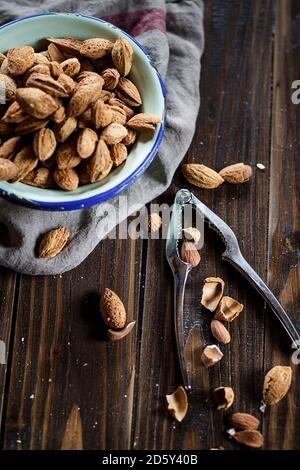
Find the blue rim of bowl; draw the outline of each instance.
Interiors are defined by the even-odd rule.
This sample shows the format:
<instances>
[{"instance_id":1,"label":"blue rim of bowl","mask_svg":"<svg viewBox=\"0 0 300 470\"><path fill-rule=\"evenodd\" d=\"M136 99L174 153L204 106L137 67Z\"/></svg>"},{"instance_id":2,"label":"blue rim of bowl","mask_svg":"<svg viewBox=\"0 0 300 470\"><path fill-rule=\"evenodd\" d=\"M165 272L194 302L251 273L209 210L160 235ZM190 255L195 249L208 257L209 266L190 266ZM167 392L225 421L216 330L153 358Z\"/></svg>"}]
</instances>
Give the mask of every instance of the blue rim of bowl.
<instances>
[{"instance_id":1,"label":"blue rim of bowl","mask_svg":"<svg viewBox=\"0 0 300 470\"><path fill-rule=\"evenodd\" d=\"M119 194L133 183L137 178L143 174L155 157L164 135L166 116L166 110L164 105L164 110L163 121L160 126L156 139L151 150L146 156L144 160L136 170L115 187L100 194L74 201L49 202L43 201L39 201L22 198L1 188L0 189L0 195L6 199L11 200L15 203L32 208L43 210L62 211L75 210L88 208L111 199ZM30 15L19 18L0 26L0 30L5 28L13 24L35 17L62 15L92 19L98 22L106 24L121 32L131 39L142 51L148 59L150 65L154 70L158 78L164 100L166 96L166 90L164 82L159 73L154 66L151 58L147 50L132 36L111 23L99 18L79 13L70 13L46 12L33 15Z\"/></svg>"}]
</instances>

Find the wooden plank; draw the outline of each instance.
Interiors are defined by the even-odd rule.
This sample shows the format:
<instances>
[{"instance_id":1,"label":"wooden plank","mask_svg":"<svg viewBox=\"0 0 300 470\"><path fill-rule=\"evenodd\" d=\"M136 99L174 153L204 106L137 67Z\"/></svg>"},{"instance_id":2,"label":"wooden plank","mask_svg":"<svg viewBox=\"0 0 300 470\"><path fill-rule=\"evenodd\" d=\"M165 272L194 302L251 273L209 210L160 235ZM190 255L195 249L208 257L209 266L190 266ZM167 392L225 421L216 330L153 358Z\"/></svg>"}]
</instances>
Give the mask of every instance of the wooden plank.
<instances>
[{"instance_id":1,"label":"wooden plank","mask_svg":"<svg viewBox=\"0 0 300 470\"><path fill-rule=\"evenodd\" d=\"M3 268L0 268L0 294L1 292L0 301L0 423L2 423L2 418L3 404L5 396L5 391L8 367L10 339L13 316L13 305L16 277L16 275Z\"/></svg>"},{"instance_id":2,"label":"wooden plank","mask_svg":"<svg viewBox=\"0 0 300 470\"><path fill-rule=\"evenodd\" d=\"M299 152L299 136L300 106L292 103L291 96L293 91L292 82L300 79L299 55L300 51L300 2L289 0L285 2L277 2L277 15L274 33L274 63L272 129L271 154L270 167L266 169L270 176L268 259L268 283L277 295L289 314L300 329L299 312L300 267L299 256L299 233L300 229L299 220L300 209L299 204L300 175ZM300 449L300 413L299 409L300 401L299 395L300 377L296 367L291 360L293 349L290 348L290 342L280 326L275 325L268 314L266 318L266 359L265 370L269 370L272 366L280 364L285 365L291 364L293 368L294 378L292 388L287 398L266 412L266 435L268 448L277 449Z\"/></svg>"},{"instance_id":3,"label":"wooden plank","mask_svg":"<svg viewBox=\"0 0 300 470\"><path fill-rule=\"evenodd\" d=\"M263 375L264 341L264 304L251 287L235 272L220 261L220 246L213 233L207 230L200 268L193 272L187 288L186 301L186 310L192 312L203 330L194 337L194 345L198 355L198 385L190 400L190 415L181 423L175 423L166 413L165 395L181 383L176 355L173 329L172 280L170 271L164 258L165 241L151 241L148 246L144 309L142 347L141 352L133 447L137 449L169 449L206 448L222 446L226 448L236 447L223 437L223 414L209 407L205 401L211 390L220 385L231 385L237 396L232 410L258 413ZM206 48L202 64L201 94L202 100L195 138L185 161L205 164L218 170L227 164L243 161L255 166L257 162L268 164L269 156L272 58L272 31L274 18L273 1L237 1L225 2L218 0L206 4L205 26ZM268 178L255 170L251 183L238 186L224 185L214 191L191 189L199 198L228 222L237 234L246 257L262 277L266 278L266 253L268 214ZM200 367L200 351L202 346L213 341L209 333L210 315L200 307L201 286L205 277L219 274L226 282L226 293L240 300L245 306L244 312L230 327L232 341L230 345L222 348L224 355L223 362L207 371ZM187 185L178 172L170 190L159 202L171 202L176 190Z\"/></svg>"},{"instance_id":4,"label":"wooden plank","mask_svg":"<svg viewBox=\"0 0 300 470\"><path fill-rule=\"evenodd\" d=\"M58 449L62 448L107 449L125 449L130 446L135 364L140 345L137 340L139 325L126 339L113 343L103 341L104 327L100 319L99 306L99 296L102 288L109 287L118 293L128 308L129 320L133 319L138 311L139 293L138 285L141 259L141 243L127 240L105 240L78 269L60 277L37 277L21 276L20 293L18 305L10 387L8 397L4 447L8 449Z\"/></svg>"}]
</instances>

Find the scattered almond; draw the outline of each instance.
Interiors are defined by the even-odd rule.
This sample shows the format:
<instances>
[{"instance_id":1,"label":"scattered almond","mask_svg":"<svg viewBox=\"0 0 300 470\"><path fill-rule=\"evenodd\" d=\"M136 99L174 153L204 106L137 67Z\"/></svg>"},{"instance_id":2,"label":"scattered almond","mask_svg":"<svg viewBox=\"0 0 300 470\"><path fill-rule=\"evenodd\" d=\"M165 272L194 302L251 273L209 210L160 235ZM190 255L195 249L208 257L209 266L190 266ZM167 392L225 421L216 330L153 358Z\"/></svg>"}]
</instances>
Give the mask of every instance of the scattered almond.
<instances>
[{"instance_id":1,"label":"scattered almond","mask_svg":"<svg viewBox=\"0 0 300 470\"><path fill-rule=\"evenodd\" d=\"M69 239L70 235L69 231L64 227L60 227L50 231L45 234L42 239L39 245L38 256L40 258L52 258L56 256L63 250Z\"/></svg>"},{"instance_id":2,"label":"scattered almond","mask_svg":"<svg viewBox=\"0 0 300 470\"><path fill-rule=\"evenodd\" d=\"M123 303L115 292L107 288L105 288L103 293L101 297L100 308L103 320L108 327L118 330L121 330L125 327L126 323L127 314Z\"/></svg>"},{"instance_id":3,"label":"scattered almond","mask_svg":"<svg viewBox=\"0 0 300 470\"><path fill-rule=\"evenodd\" d=\"M181 259L185 262L189 264L193 267L194 267L198 266L201 260L201 259L200 255L195 244L191 242L186 241L182 243L181 250Z\"/></svg>"},{"instance_id":4,"label":"scattered almond","mask_svg":"<svg viewBox=\"0 0 300 470\"><path fill-rule=\"evenodd\" d=\"M118 330L108 329L107 334L108 339L112 341L116 341L121 339L125 337L131 332L134 327L136 323L136 321L131 321L133 322L129 322L122 330Z\"/></svg>"},{"instance_id":5,"label":"scattered almond","mask_svg":"<svg viewBox=\"0 0 300 470\"><path fill-rule=\"evenodd\" d=\"M259 448L263 446L264 440L263 436L262 435L259 431L255 430L244 430L236 432L233 430L230 434L237 443L253 448Z\"/></svg>"},{"instance_id":6,"label":"scattered almond","mask_svg":"<svg viewBox=\"0 0 300 470\"><path fill-rule=\"evenodd\" d=\"M272 368L266 375L264 380L263 393L263 400L266 405L273 405L279 402L287 393L290 387L292 378L292 371L291 367L278 365Z\"/></svg>"},{"instance_id":7,"label":"scattered almond","mask_svg":"<svg viewBox=\"0 0 300 470\"><path fill-rule=\"evenodd\" d=\"M226 182L234 184L238 184L243 183L249 180L252 175L252 167L243 163L238 163L226 167L222 169L219 173L219 174Z\"/></svg>"},{"instance_id":8,"label":"scattered almond","mask_svg":"<svg viewBox=\"0 0 300 470\"><path fill-rule=\"evenodd\" d=\"M221 278L217 277L209 277L204 280L203 292L202 293L201 304L206 308L212 312L214 312L218 306L219 303L223 295L224 291L225 283Z\"/></svg>"},{"instance_id":9,"label":"scattered almond","mask_svg":"<svg viewBox=\"0 0 300 470\"><path fill-rule=\"evenodd\" d=\"M214 365L222 359L223 355L223 354L220 350L217 345L210 345L205 347L202 353L201 358L203 363L207 368L212 366Z\"/></svg>"},{"instance_id":10,"label":"scattered almond","mask_svg":"<svg viewBox=\"0 0 300 470\"><path fill-rule=\"evenodd\" d=\"M181 422L185 417L187 413L188 409L188 400L187 395L185 389L181 386L179 386L174 393L170 394L171 395L166 395L166 399L168 404L168 409L171 414L177 421Z\"/></svg>"},{"instance_id":11,"label":"scattered almond","mask_svg":"<svg viewBox=\"0 0 300 470\"><path fill-rule=\"evenodd\" d=\"M213 392L213 396L217 404L217 409L220 410L225 411L229 409L232 405L234 401L234 392L232 388L230 387L224 387L223 386L216 388Z\"/></svg>"},{"instance_id":12,"label":"scattered almond","mask_svg":"<svg viewBox=\"0 0 300 470\"><path fill-rule=\"evenodd\" d=\"M254 416L250 414L246 413L243 413L237 412L229 416L228 420L230 424L230 426L237 430L257 430L260 424L260 421Z\"/></svg>"},{"instance_id":13,"label":"scattered almond","mask_svg":"<svg viewBox=\"0 0 300 470\"><path fill-rule=\"evenodd\" d=\"M217 310L215 314L215 319L219 320L220 321L226 321L230 322L232 321L239 316L240 312L242 311L244 306L240 303L234 299L228 296L224 296L221 300L218 306Z\"/></svg>"},{"instance_id":14,"label":"scattered almond","mask_svg":"<svg viewBox=\"0 0 300 470\"><path fill-rule=\"evenodd\" d=\"M228 344L230 341L230 335L228 331L224 325L219 321L214 319L211 323L211 330L212 334L215 338L219 342L223 344Z\"/></svg>"},{"instance_id":15,"label":"scattered almond","mask_svg":"<svg viewBox=\"0 0 300 470\"><path fill-rule=\"evenodd\" d=\"M202 164L183 164L182 167L182 172L187 181L192 184L196 186L201 188L212 189L216 188L222 184L224 180L217 172L206 166Z\"/></svg>"}]
</instances>

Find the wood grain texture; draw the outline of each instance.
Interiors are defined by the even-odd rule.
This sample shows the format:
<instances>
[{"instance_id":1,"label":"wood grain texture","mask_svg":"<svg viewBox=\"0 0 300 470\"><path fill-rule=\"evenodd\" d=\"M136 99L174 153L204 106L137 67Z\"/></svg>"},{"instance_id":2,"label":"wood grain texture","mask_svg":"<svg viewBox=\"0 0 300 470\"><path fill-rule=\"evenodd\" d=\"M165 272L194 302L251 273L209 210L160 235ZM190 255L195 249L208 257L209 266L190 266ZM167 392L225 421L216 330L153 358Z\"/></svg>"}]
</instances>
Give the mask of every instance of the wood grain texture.
<instances>
[{"instance_id":1,"label":"wood grain texture","mask_svg":"<svg viewBox=\"0 0 300 470\"><path fill-rule=\"evenodd\" d=\"M8 449L55 449L78 446L82 442L83 449L130 448L135 362L139 345L137 341L138 325L126 339L111 344L104 339L105 328L101 321L99 306L100 293L105 286L110 287L120 295L128 309L128 320L134 319L138 307L139 290L134 288L139 282L141 251L139 243L122 240L116 241L105 240L98 248L76 271L57 277L41 277L33 278L22 275L16 323L15 342L13 350L12 372L9 392L4 446Z\"/></svg>"},{"instance_id":2,"label":"wood grain texture","mask_svg":"<svg viewBox=\"0 0 300 470\"><path fill-rule=\"evenodd\" d=\"M289 364L292 350L285 334L255 291L231 268L221 261L222 244L210 229L206 229L201 265L190 274L187 286L185 310L190 316L193 329L189 339L190 357L194 365L193 390L189 398L189 412L183 423L177 423L167 412L165 395L175 390L181 381L175 344L172 274L165 259L165 240L104 240L79 268L62 276L50 277L17 276L19 286L14 298L15 276L3 270L0 275L0 338L8 342L12 330L8 380L5 388L5 369L0 369L0 396L6 395L2 425L3 447L9 449L203 449L222 446L228 449L240 449L226 437L224 414L212 407L211 392L220 385L232 386L236 396L232 411L250 412L258 417L264 373L275 364ZM213 191L191 188L197 197L223 217L237 234L244 255L263 279L267 281L295 320L299 320L300 265L299 260L299 130L300 107L291 103L291 82L300 78L299 52L300 10L296 0L230 0L212 0L207 2L205 20L206 50L202 61L201 108L194 139L185 161L203 163L218 170L227 164L242 162L252 165L255 172L251 182L237 186L225 184ZM226 281L225 293L241 301L245 307L239 318L229 325L232 342L221 348L225 356L219 364L207 370L202 366L200 357L203 346L214 342L210 332L211 313L200 306L203 279L218 275ZM265 449L300 449L299 389L299 374L294 366L294 378L291 394L262 416L262 429L266 439ZM114 343L105 342L99 310L99 299L104 286L115 290L127 307L129 320L138 320L129 337ZM178 171L170 188L157 202L172 204L176 190L187 185ZM256 163L264 163L265 171L256 170Z\"/></svg>"},{"instance_id":3,"label":"wood grain texture","mask_svg":"<svg viewBox=\"0 0 300 470\"><path fill-rule=\"evenodd\" d=\"M268 238L268 282L299 329L300 325L299 309L300 303L300 264L299 260L300 246L299 202L300 180L299 145L299 130L300 106L292 103L291 96L293 91L292 82L300 77L299 55L300 51L300 6L298 1L279 2L277 6L277 13L274 31L273 97L271 153L270 166L270 184ZM300 403L298 390L300 385L299 371L294 364L293 369L294 377L291 392L286 400L266 412L265 430L268 447L274 449L300 449L299 408ZM276 364L293 365L291 360L293 349L279 328L274 328L268 315L266 319L265 367L266 371Z\"/></svg>"},{"instance_id":4,"label":"wood grain texture","mask_svg":"<svg viewBox=\"0 0 300 470\"><path fill-rule=\"evenodd\" d=\"M16 275L3 268L0 268L0 342L1 340L0 349L0 422L2 422L2 410L5 397L5 390L9 361L9 351L11 335L11 328L13 320L14 293L15 289ZM0 239L0 243L4 241L1 237Z\"/></svg>"}]
</instances>

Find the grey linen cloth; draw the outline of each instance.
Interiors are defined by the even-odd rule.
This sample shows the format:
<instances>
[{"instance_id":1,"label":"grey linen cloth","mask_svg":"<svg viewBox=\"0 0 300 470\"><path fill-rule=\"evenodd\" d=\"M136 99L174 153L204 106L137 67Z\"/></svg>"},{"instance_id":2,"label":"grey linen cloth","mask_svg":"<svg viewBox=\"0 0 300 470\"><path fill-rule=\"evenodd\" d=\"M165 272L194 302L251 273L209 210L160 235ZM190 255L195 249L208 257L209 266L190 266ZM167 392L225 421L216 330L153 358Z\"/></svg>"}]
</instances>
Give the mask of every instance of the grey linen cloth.
<instances>
[{"instance_id":1,"label":"grey linen cloth","mask_svg":"<svg viewBox=\"0 0 300 470\"><path fill-rule=\"evenodd\" d=\"M200 60L204 45L203 24L203 2L199 0L70 0L9 0L0 2L0 20L2 24L12 19L45 11L68 12L78 12L106 19L135 36L148 50L156 67L164 79L167 91L167 123L164 138L157 155L145 173L130 187L121 194L127 198L127 208L121 207L118 196L107 203L114 205L115 212L108 210L108 204L104 203L92 208L66 212L49 212L21 207L0 198L0 235L3 230L8 232L9 243L0 243L0 264L18 272L35 275L45 275L63 273L76 267L88 256L95 247L116 225L116 215L119 223L133 212L158 196L166 190L170 184L175 171L187 151L193 137L200 100L199 91L200 69ZM67 246L56 258L43 260L36 257L35 248L38 240L43 233L59 226L68 227L71 233L71 241Z\"/></svg>"}]
</instances>

